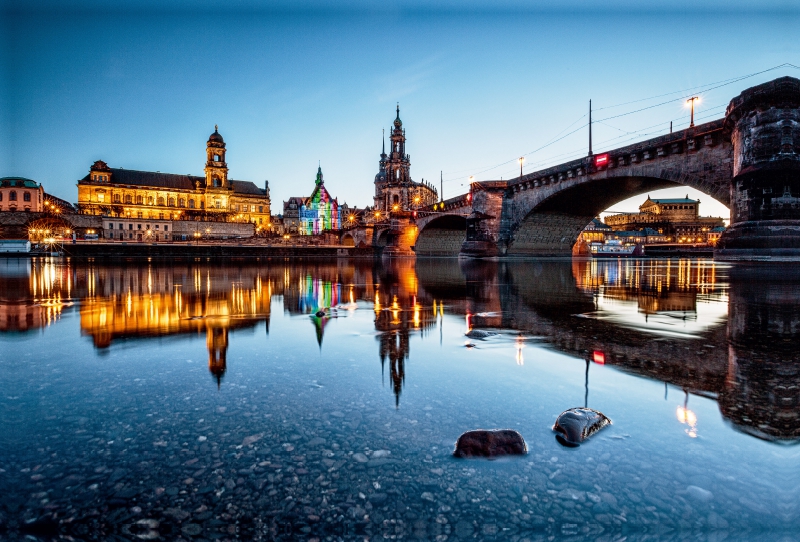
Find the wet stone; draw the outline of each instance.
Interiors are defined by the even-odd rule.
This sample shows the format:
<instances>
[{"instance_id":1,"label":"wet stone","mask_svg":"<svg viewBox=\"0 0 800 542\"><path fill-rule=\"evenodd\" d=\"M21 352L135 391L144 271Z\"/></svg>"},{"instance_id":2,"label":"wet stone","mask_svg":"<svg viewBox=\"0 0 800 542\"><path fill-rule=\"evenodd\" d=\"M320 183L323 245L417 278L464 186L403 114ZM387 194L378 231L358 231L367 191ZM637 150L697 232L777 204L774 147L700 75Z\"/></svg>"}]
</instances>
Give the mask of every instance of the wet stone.
<instances>
[{"instance_id":1,"label":"wet stone","mask_svg":"<svg viewBox=\"0 0 800 542\"><path fill-rule=\"evenodd\" d=\"M481 457L492 458L510 455L523 455L527 453L527 446L521 434L515 430L505 429L503 430L477 430L465 432L458 438L453 456L461 458L477 458Z\"/></svg>"}]
</instances>

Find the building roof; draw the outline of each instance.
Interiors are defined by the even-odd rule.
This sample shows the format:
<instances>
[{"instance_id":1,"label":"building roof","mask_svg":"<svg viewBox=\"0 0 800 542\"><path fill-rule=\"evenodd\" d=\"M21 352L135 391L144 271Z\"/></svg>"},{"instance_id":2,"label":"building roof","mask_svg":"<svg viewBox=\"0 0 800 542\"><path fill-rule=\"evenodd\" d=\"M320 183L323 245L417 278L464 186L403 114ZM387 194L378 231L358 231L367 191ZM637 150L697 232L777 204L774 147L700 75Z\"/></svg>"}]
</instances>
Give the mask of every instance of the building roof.
<instances>
[{"instance_id":1,"label":"building roof","mask_svg":"<svg viewBox=\"0 0 800 542\"><path fill-rule=\"evenodd\" d=\"M592 230L609 230L612 228L606 224L599 219L595 217L585 229Z\"/></svg>"},{"instance_id":2,"label":"building roof","mask_svg":"<svg viewBox=\"0 0 800 542\"><path fill-rule=\"evenodd\" d=\"M687 198L673 199L654 199L648 198L651 202L662 204L670 204L693 203L699 203L699 200L695 200Z\"/></svg>"},{"instance_id":3,"label":"building roof","mask_svg":"<svg viewBox=\"0 0 800 542\"><path fill-rule=\"evenodd\" d=\"M4 177L0 179L0 187L9 187L32 188L38 188L39 184L33 180L21 177Z\"/></svg>"},{"instance_id":4,"label":"building roof","mask_svg":"<svg viewBox=\"0 0 800 542\"><path fill-rule=\"evenodd\" d=\"M265 195L265 190L257 187L253 182L247 181L230 180L230 182L233 187L234 192L238 194L259 195Z\"/></svg>"},{"instance_id":5,"label":"building roof","mask_svg":"<svg viewBox=\"0 0 800 542\"><path fill-rule=\"evenodd\" d=\"M111 174L111 183L154 188L161 188L181 190L195 190L197 182L204 183L205 177L186 175L132 170L118 168L110 168ZM257 187L253 182L247 181L229 180L235 194L265 195L265 190ZM87 174L80 182L91 182L91 174Z\"/></svg>"}]
</instances>

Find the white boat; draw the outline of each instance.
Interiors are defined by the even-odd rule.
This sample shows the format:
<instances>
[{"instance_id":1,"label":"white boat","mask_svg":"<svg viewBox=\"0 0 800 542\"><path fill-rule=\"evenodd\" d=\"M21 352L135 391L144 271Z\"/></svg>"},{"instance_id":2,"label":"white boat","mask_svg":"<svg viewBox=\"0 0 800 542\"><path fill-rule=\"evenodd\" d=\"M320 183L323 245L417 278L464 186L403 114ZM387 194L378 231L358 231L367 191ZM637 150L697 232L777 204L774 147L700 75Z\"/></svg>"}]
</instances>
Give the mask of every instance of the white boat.
<instances>
[{"instance_id":1,"label":"white boat","mask_svg":"<svg viewBox=\"0 0 800 542\"><path fill-rule=\"evenodd\" d=\"M639 257L644 255L644 250L642 244L624 244L619 240L609 240L604 243L590 243L590 253L593 258L609 258L632 257Z\"/></svg>"}]
</instances>

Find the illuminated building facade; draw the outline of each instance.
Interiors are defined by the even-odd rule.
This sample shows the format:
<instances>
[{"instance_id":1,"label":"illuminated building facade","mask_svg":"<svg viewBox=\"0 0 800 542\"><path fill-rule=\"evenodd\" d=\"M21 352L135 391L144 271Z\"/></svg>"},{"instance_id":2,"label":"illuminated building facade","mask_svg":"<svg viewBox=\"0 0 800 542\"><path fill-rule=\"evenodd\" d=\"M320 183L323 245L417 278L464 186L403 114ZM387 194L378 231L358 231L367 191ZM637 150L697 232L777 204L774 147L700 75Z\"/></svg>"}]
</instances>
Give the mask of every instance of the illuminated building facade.
<instances>
[{"instance_id":1,"label":"illuminated building facade","mask_svg":"<svg viewBox=\"0 0 800 542\"><path fill-rule=\"evenodd\" d=\"M699 200L693 200L688 198L676 199L652 199L648 196L647 200L639 207L640 213L624 213L607 216L604 222L614 230L628 231L651 228L666 236L668 242L708 242L708 233L718 227L724 227L723 219L719 217L699 217Z\"/></svg>"},{"instance_id":2,"label":"illuminated building facade","mask_svg":"<svg viewBox=\"0 0 800 542\"><path fill-rule=\"evenodd\" d=\"M252 222L261 228L268 228L270 221L270 201L268 181L262 189L251 182L228 179L225 142L216 127L207 142L205 172L203 177L188 175L171 174L110 168L105 162L98 160L91 166L89 174L78 182L78 209L85 214L156 220L214 220Z\"/></svg>"},{"instance_id":3,"label":"illuminated building facade","mask_svg":"<svg viewBox=\"0 0 800 542\"><path fill-rule=\"evenodd\" d=\"M375 186L374 207L376 211L387 212L408 211L421 207L430 206L437 202L438 195L436 189L427 182L414 182L410 175L410 155L405 152L406 137L399 114L399 104L390 137L390 154L385 153L385 142L380 158L379 171L374 180Z\"/></svg>"},{"instance_id":4,"label":"illuminated building facade","mask_svg":"<svg viewBox=\"0 0 800 542\"><path fill-rule=\"evenodd\" d=\"M5 177L0 179L0 211L15 211L40 212L44 210L45 195L41 185L33 180L20 177Z\"/></svg>"},{"instance_id":5,"label":"illuminated building facade","mask_svg":"<svg viewBox=\"0 0 800 542\"><path fill-rule=\"evenodd\" d=\"M303 200L298 210L299 230L300 235L312 235L331 230L340 230L342 226L341 210L337 199L332 197L325 187L322 171L319 166L315 182L315 187L310 197Z\"/></svg>"}]
</instances>

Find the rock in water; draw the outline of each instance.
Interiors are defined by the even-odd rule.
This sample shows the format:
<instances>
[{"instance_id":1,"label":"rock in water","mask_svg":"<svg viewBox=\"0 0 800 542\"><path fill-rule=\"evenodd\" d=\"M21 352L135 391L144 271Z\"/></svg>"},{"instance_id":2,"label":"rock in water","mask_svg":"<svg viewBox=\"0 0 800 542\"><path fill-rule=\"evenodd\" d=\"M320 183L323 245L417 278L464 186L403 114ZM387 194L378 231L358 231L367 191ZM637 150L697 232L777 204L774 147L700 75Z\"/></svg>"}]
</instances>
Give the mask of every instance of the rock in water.
<instances>
[{"instance_id":1,"label":"rock in water","mask_svg":"<svg viewBox=\"0 0 800 542\"><path fill-rule=\"evenodd\" d=\"M570 447L577 447L585 440L601 429L611 424L611 420L602 413L593 409L579 407L568 409L559 415L552 429L557 432L556 439L560 444Z\"/></svg>"},{"instance_id":2,"label":"rock in water","mask_svg":"<svg viewBox=\"0 0 800 542\"><path fill-rule=\"evenodd\" d=\"M507 429L503 430L475 430L465 432L458 438L453 456L463 458L483 457L492 458L508 455L523 455L527 453L527 446L521 434L514 430Z\"/></svg>"},{"instance_id":3,"label":"rock in water","mask_svg":"<svg viewBox=\"0 0 800 542\"><path fill-rule=\"evenodd\" d=\"M464 335L470 338L482 340L494 335L496 335L496 333L491 332L480 329L473 329L468 332Z\"/></svg>"},{"instance_id":4,"label":"rock in water","mask_svg":"<svg viewBox=\"0 0 800 542\"><path fill-rule=\"evenodd\" d=\"M316 317L321 318L325 316L326 316L326 314L324 310L318 310L315 314Z\"/></svg>"}]
</instances>

